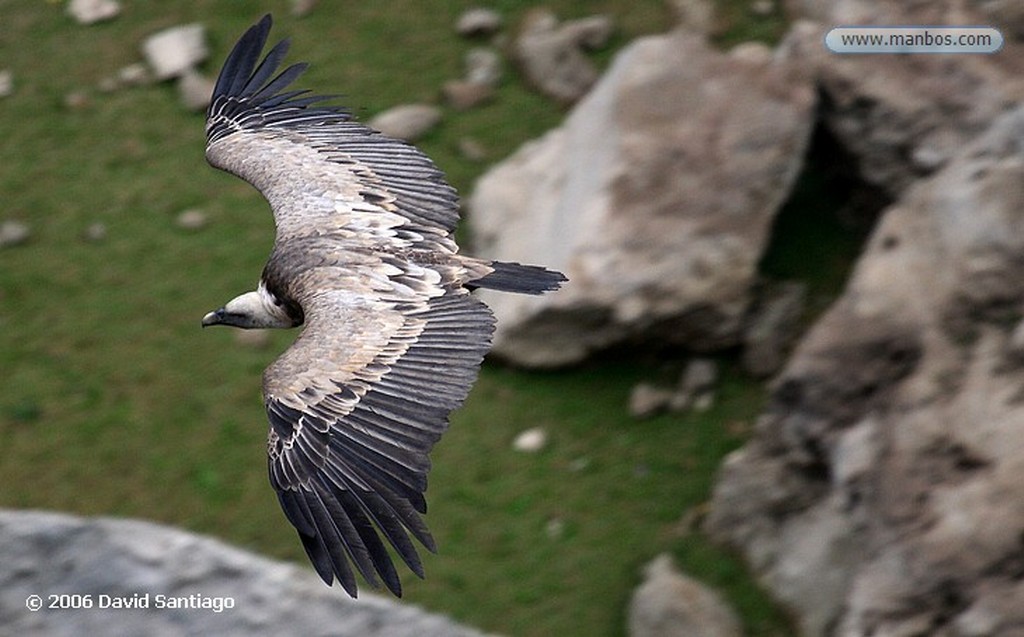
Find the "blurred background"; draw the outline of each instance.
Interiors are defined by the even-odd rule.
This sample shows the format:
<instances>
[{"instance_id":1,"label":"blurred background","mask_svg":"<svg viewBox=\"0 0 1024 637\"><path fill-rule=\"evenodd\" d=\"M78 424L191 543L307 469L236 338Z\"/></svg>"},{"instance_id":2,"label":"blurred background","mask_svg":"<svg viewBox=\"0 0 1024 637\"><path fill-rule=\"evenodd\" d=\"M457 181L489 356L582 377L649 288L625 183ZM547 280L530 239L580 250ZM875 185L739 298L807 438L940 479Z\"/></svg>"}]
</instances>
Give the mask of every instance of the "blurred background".
<instances>
[{"instance_id":1,"label":"blurred background","mask_svg":"<svg viewBox=\"0 0 1024 637\"><path fill-rule=\"evenodd\" d=\"M1018 316L1019 182L1020 147L982 153L999 139L1020 140L1020 125L998 120L1020 103L1019 64L1007 56L835 60L820 47L822 29L844 17L859 23L948 23L966 15L1004 27L1014 51L1021 17L978 1L956 15L952 2L918 9L890 3L616 0L487 3L500 21L459 26L475 2L396 0L390 3L201 1L95 3L94 23L58 1L0 0L0 484L0 507L149 520L218 538L249 551L308 567L305 556L267 481L260 375L296 333L249 334L199 329L201 316L254 285L274 239L267 203L249 185L205 164L202 96L236 38L267 11L276 17L271 39L292 38L290 61L312 64L297 86L335 94L363 121L408 103L430 107L422 130L403 131L444 170L467 204L461 234L467 253L545 263L570 275L566 294L529 307L495 305L505 330L465 406L432 454L428 521L440 551L425 557L426 582L405 576L406 600L487 632L515 635L653 635L634 596L655 556L671 556L671 573L650 567L645 578L690 576L717 591L736 615L731 630L750 635L824 634L840 624L852 634L870 634L843 602L861 585L857 546L884 557L890 545L866 530L864 520L895 513L885 479L944 482L935 453L955 471L1002 466L990 448L974 449L966 429L934 427L905 449L885 436L908 408L961 395L975 347L1010 352ZM165 28L201 24L201 50L184 70L160 80L143 44ZM935 612L978 613L968 566L955 563L954 601L919 605ZM959 404L930 422L977 423L980 417ZM547 66L568 57L579 73L560 85L545 82L565 69ZM479 87L472 83L472 56L496 61ZM998 381L1013 388L1017 362L1007 357ZM971 143L983 166L965 166L957 153ZM1017 448L1010 424L990 447ZM607 196L573 200L590 180ZM969 404L1004 391L972 386ZM942 512L899 509L940 525ZM983 419L1016 423L1015 407ZM536 167L544 148L562 164ZM532 36L541 62L523 51ZM915 235L937 242L913 247Z\"/></svg>"}]
</instances>

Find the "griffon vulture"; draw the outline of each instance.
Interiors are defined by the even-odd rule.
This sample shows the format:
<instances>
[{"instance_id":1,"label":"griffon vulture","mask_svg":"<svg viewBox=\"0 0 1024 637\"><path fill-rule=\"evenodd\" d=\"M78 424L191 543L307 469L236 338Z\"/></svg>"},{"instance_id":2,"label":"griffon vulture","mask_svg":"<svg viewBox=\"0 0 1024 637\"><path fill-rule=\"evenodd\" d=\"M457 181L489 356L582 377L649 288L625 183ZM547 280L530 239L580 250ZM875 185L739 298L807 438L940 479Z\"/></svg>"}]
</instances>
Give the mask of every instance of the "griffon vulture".
<instances>
[{"instance_id":1,"label":"griffon vulture","mask_svg":"<svg viewBox=\"0 0 1024 637\"><path fill-rule=\"evenodd\" d=\"M298 337L263 373L263 395L269 422L269 477L288 520L294 526L317 573L330 586L335 578L352 597L358 592L352 564L370 584L401 595L401 583L385 544L385 539L414 573L423 578L423 567L410 536L432 552L436 545L423 520L430 450L447 428L450 412L463 404L489 346L495 321L488 307L469 293L476 287L534 295L557 289L566 278L560 273L534 266L490 261L459 255L453 232L459 217L457 195L431 160L409 144L389 138L358 123L343 108L323 103L332 98L287 88L307 67L298 63L276 73L289 46L285 39L259 61L272 24L269 14L244 34L228 56L214 88L206 124L206 159L215 167L236 175L256 187L270 203L276 224L275 243L256 290L242 294L202 318L202 326L227 325L242 328L304 328Z\"/></svg>"}]
</instances>

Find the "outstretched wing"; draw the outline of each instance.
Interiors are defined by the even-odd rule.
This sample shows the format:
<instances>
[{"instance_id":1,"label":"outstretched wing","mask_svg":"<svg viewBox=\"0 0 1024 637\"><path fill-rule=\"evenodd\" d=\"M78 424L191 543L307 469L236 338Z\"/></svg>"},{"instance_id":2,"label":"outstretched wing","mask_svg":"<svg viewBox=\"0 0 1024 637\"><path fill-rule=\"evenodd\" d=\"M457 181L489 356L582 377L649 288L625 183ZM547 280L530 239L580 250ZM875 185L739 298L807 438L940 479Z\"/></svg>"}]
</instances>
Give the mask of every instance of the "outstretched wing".
<instances>
[{"instance_id":1,"label":"outstretched wing","mask_svg":"<svg viewBox=\"0 0 1024 637\"><path fill-rule=\"evenodd\" d=\"M288 48L288 40L280 42L259 62L272 23L269 14L244 34L227 58L214 90L207 116L207 160L213 165L241 177L261 191L273 207L278 239L317 233L344 231L359 232L385 230L415 243L417 248L456 251L451 235L459 218L457 194L430 159L408 143L388 138L352 120L344 108L322 104L333 96L310 95L304 90L284 90L307 68L305 64L293 64L275 75Z\"/></svg>"},{"instance_id":2,"label":"outstretched wing","mask_svg":"<svg viewBox=\"0 0 1024 637\"><path fill-rule=\"evenodd\" d=\"M428 453L447 427L449 414L465 400L489 345L494 320L486 306L462 290L409 302L337 290L318 295L306 304L307 326L293 345L264 374L265 403L271 426L268 442L270 478L288 519L297 529L307 553L319 575L330 585L336 577L349 594L356 596L356 583L350 563L375 587L382 581L397 596L402 587L381 534L413 572L422 577L423 569L410 535L433 552L435 543L419 514L426 512L425 492L429 467Z\"/></svg>"},{"instance_id":3,"label":"outstretched wing","mask_svg":"<svg viewBox=\"0 0 1024 637\"><path fill-rule=\"evenodd\" d=\"M422 519L429 452L447 426L449 413L464 401L490 343L494 319L485 305L471 297L462 284L496 271L484 263L458 259L452 233L458 218L456 194L429 159L406 143L386 138L352 121L344 109L323 105L324 98L286 89L305 67L297 64L277 73L288 43L279 43L259 62L271 25L269 15L245 34L231 52L217 82L207 119L207 159L215 166L238 175L258 188L271 204L278 230L274 250L263 276L263 283L277 301L299 306L307 324L300 337L264 374L264 397L270 425L268 444L270 479L317 572L330 585L336 577L350 594L356 595L355 570L375 585L382 582L397 595L402 589L387 548L389 543L412 571L424 574L412 538L433 551L433 540Z\"/></svg>"}]
</instances>

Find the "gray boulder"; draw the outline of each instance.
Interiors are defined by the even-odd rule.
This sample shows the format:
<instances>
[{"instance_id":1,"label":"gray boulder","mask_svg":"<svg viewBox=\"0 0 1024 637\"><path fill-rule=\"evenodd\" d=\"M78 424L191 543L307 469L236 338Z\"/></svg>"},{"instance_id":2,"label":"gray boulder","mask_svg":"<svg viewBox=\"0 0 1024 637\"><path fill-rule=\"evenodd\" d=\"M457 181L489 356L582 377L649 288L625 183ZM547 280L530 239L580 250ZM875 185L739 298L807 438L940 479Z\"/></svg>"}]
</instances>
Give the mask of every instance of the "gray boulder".
<instances>
[{"instance_id":1,"label":"gray boulder","mask_svg":"<svg viewBox=\"0 0 1024 637\"><path fill-rule=\"evenodd\" d=\"M262 558L211 539L142 521L75 517L55 513L0 510L0 622L6 634L54 637L88 635L109 635L154 637L196 635L291 635L419 637L480 636L476 631L456 625L448 619L372 594L362 594L358 600L349 599L339 588L327 588L311 570ZM37 596L42 608L32 611ZM135 607L115 607L127 603Z\"/></svg>"},{"instance_id":2,"label":"gray boulder","mask_svg":"<svg viewBox=\"0 0 1024 637\"><path fill-rule=\"evenodd\" d=\"M710 48L699 35L681 32L639 39L619 53L602 81L575 107L561 127L528 144L480 178L469 200L477 253L505 260L545 264L565 272L571 281L556 295L534 296L485 294L499 319L495 340L495 354L521 365L552 366L577 362L596 350L631 339L650 339L705 351L738 344L759 260L767 241L774 216L787 197L799 169L813 123L815 90L797 62L775 56L766 64L751 64Z\"/></svg>"},{"instance_id":3,"label":"gray boulder","mask_svg":"<svg viewBox=\"0 0 1024 637\"><path fill-rule=\"evenodd\" d=\"M728 457L714 491L706 530L744 552L766 586L795 612L805 635L1012 635L1024 624L1024 590L1021 586L1021 530L1024 526L1024 362L1018 353L1020 305L1024 291L1024 107L997 118L986 133L962 149L936 174L909 187L901 198L883 214L845 292L805 337L773 386L773 398L750 443Z\"/></svg>"}]
</instances>

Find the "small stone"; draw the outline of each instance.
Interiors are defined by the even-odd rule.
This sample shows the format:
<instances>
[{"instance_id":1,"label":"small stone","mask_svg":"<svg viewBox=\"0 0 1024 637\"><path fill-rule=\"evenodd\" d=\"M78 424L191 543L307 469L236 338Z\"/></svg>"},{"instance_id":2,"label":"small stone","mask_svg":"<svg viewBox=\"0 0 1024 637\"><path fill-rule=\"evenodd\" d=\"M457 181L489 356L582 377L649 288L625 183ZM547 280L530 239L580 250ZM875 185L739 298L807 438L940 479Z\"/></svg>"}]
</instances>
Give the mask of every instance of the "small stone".
<instances>
[{"instance_id":1,"label":"small stone","mask_svg":"<svg viewBox=\"0 0 1024 637\"><path fill-rule=\"evenodd\" d=\"M690 408L693 402L693 397L690 393L680 390L672 393L668 403L668 411L675 413L684 412Z\"/></svg>"},{"instance_id":2,"label":"small stone","mask_svg":"<svg viewBox=\"0 0 1024 637\"><path fill-rule=\"evenodd\" d=\"M140 86L149 83L150 79L149 71L144 63L135 63L130 65L123 67L117 72L117 78L120 83L125 86Z\"/></svg>"},{"instance_id":3,"label":"small stone","mask_svg":"<svg viewBox=\"0 0 1024 637\"><path fill-rule=\"evenodd\" d=\"M459 153L466 159L476 162L482 161L487 158L488 153L485 147L477 140L473 138L465 137L459 140L457 145Z\"/></svg>"},{"instance_id":4,"label":"small stone","mask_svg":"<svg viewBox=\"0 0 1024 637\"><path fill-rule=\"evenodd\" d=\"M535 453L543 449L547 443L547 434L545 430L539 427L526 430L517 435L513 443L513 449L517 451L528 453Z\"/></svg>"},{"instance_id":5,"label":"small stone","mask_svg":"<svg viewBox=\"0 0 1024 637\"><path fill-rule=\"evenodd\" d=\"M545 532L548 538L553 539L559 539L564 535L565 529L565 523L563 519L559 517L555 517L548 520L545 526Z\"/></svg>"},{"instance_id":6,"label":"small stone","mask_svg":"<svg viewBox=\"0 0 1024 637\"><path fill-rule=\"evenodd\" d=\"M107 235L107 226L102 222L94 222L87 227L82 235L84 240L88 242L95 243L103 241Z\"/></svg>"},{"instance_id":7,"label":"small stone","mask_svg":"<svg viewBox=\"0 0 1024 637\"><path fill-rule=\"evenodd\" d=\"M694 411L702 413L708 411L714 404L714 393L711 391L707 391L700 393L694 397L692 405Z\"/></svg>"},{"instance_id":8,"label":"small stone","mask_svg":"<svg viewBox=\"0 0 1024 637\"><path fill-rule=\"evenodd\" d=\"M195 23L165 29L150 36L143 42L142 51L146 60L158 80L164 80L179 76L203 62L209 54L205 38L205 30L202 24Z\"/></svg>"},{"instance_id":9,"label":"small stone","mask_svg":"<svg viewBox=\"0 0 1024 637\"><path fill-rule=\"evenodd\" d=\"M204 111L210 102L214 86L214 81L189 68L179 76L177 85L180 99L184 107L190 111L199 112Z\"/></svg>"},{"instance_id":10,"label":"small stone","mask_svg":"<svg viewBox=\"0 0 1024 637\"><path fill-rule=\"evenodd\" d=\"M424 104L410 104L397 106L382 112L375 116L368 122L368 126L388 136L407 141L414 141L422 137L441 121L441 111L436 107Z\"/></svg>"},{"instance_id":11,"label":"small stone","mask_svg":"<svg viewBox=\"0 0 1024 637\"><path fill-rule=\"evenodd\" d=\"M490 9L477 7L469 9L462 13L456 23L455 29L458 34L465 37L490 35L500 30L503 25L502 16L497 12Z\"/></svg>"},{"instance_id":12,"label":"small stone","mask_svg":"<svg viewBox=\"0 0 1024 637\"><path fill-rule=\"evenodd\" d=\"M588 457L582 457L574 459L570 462L568 467L570 471L576 473L581 472L585 470L590 467L591 462Z\"/></svg>"},{"instance_id":13,"label":"small stone","mask_svg":"<svg viewBox=\"0 0 1024 637\"><path fill-rule=\"evenodd\" d=\"M176 224L183 229L193 231L201 229L207 225L208 221L206 213L198 209L189 209L180 213L176 220Z\"/></svg>"},{"instance_id":14,"label":"small stone","mask_svg":"<svg viewBox=\"0 0 1024 637\"><path fill-rule=\"evenodd\" d=\"M494 89L488 85L478 84L462 80L452 80L445 83L442 89L442 93L447 103L453 108L460 111L465 111L491 100L494 95Z\"/></svg>"},{"instance_id":15,"label":"small stone","mask_svg":"<svg viewBox=\"0 0 1024 637\"><path fill-rule=\"evenodd\" d=\"M639 419L651 417L666 410L669 406L674 394L671 389L657 387L649 383L642 382L635 385L630 394L628 409L630 416Z\"/></svg>"},{"instance_id":16,"label":"small stone","mask_svg":"<svg viewBox=\"0 0 1024 637\"><path fill-rule=\"evenodd\" d=\"M317 4L318 0L292 0L291 14L296 17L304 17L310 14Z\"/></svg>"},{"instance_id":17,"label":"small stone","mask_svg":"<svg viewBox=\"0 0 1024 637\"><path fill-rule=\"evenodd\" d=\"M116 76L106 76L108 77L101 78L97 84L97 90L102 93L111 93L119 89L121 85Z\"/></svg>"},{"instance_id":18,"label":"small stone","mask_svg":"<svg viewBox=\"0 0 1024 637\"><path fill-rule=\"evenodd\" d=\"M695 358L689 362L680 381L680 389L694 395L713 389L718 377L718 368L714 360Z\"/></svg>"},{"instance_id":19,"label":"small stone","mask_svg":"<svg viewBox=\"0 0 1024 637\"><path fill-rule=\"evenodd\" d=\"M501 79L503 71L501 56L494 49L478 47L467 52L464 63L466 71L465 80L471 83L492 87L497 87Z\"/></svg>"},{"instance_id":20,"label":"small stone","mask_svg":"<svg viewBox=\"0 0 1024 637\"><path fill-rule=\"evenodd\" d=\"M23 244L27 242L31 235L31 230L28 225L22 222L13 220L8 220L0 223L0 248L11 247Z\"/></svg>"},{"instance_id":21,"label":"small stone","mask_svg":"<svg viewBox=\"0 0 1024 637\"><path fill-rule=\"evenodd\" d=\"M88 92L84 90L73 90L65 95L64 100L64 107L70 110L81 110L87 108L91 103L91 98Z\"/></svg>"},{"instance_id":22,"label":"small stone","mask_svg":"<svg viewBox=\"0 0 1024 637\"><path fill-rule=\"evenodd\" d=\"M118 16L121 10L120 4L115 0L71 0L67 8L68 13L80 24L87 25L99 22L110 20Z\"/></svg>"},{"instance_id":23,"label":"small stone","mask_svg":"<svg viewBox=\"0 0 1024 637\"><path fill-rule=\"evenodd\" d=\"M13 94L14 86L12 70L6 69L0 71L0 98L7 97Z\"/></svg>"}]
</instances>

